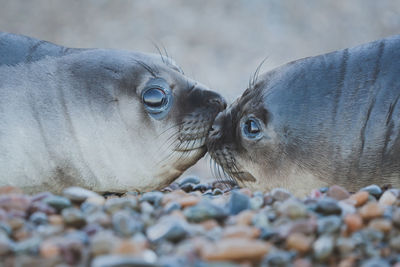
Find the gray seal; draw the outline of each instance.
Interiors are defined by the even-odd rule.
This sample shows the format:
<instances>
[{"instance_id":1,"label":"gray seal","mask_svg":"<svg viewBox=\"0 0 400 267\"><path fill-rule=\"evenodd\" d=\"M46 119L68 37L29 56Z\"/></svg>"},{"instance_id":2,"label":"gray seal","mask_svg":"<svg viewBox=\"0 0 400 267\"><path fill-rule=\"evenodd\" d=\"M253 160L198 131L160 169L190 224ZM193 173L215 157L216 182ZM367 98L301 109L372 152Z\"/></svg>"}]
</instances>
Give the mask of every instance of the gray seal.
<instances>
[{"instance_id":1,"label":"gray seal","mask_svg":"<svg viewBox=\"0 0 400 267\"><path fill-rule=\"evenodd\" d=\"M239 98L216 118L208 137L207 144L210 155L223 169L226 173L243 185L258 190L266 190L276 187L283 187L304 196L311 189L338 183L350 190L357 190L361 187L374 183L381 185L390 184L400 188L400 35L389 38L326 54L302 59L287 64L259 76Z\"/></svg>"},{"instance_id":2,"label":"gray seal","mask_svg":"<svg viewBox=\"0 0 400 267\"><path fill-rule=\"evenodd\" d=\"M31 38L3 33L0 37L0 143L0 185L18 186L29 192L47 190L58 192L68 186L80 186L101 192L107 191L120 192L133 190L144 191L159 189L168 184L205 154L205 139L215 117L226 105L222 97L199 83L186 77L178 66L169 58L155 54L109 49L69 49Z\"/></svg>"}]
</instances>

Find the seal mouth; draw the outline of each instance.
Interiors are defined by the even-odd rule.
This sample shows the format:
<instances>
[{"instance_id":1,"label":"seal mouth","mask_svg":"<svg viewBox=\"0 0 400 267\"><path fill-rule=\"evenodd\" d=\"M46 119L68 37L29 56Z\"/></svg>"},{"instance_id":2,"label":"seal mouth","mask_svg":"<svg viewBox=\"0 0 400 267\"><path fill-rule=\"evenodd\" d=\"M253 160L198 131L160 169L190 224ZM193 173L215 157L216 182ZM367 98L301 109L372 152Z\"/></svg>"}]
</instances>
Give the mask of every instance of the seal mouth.
<instances>
[{"instance_id":1,"label":"seal mouth","mask_svg":"<svg viewBox=\"0 0 400 267\"><path fill-rule=\"evenodd\" d=\"M210 160L211 169L218 180L227 180L235 185L239 182L255 182L256 178L248 172L241 169L238 165L232 151L229 147L215 148L215 145L211 150L209 143L207 146L209 150Z\"/></svg>"}]
</instances>

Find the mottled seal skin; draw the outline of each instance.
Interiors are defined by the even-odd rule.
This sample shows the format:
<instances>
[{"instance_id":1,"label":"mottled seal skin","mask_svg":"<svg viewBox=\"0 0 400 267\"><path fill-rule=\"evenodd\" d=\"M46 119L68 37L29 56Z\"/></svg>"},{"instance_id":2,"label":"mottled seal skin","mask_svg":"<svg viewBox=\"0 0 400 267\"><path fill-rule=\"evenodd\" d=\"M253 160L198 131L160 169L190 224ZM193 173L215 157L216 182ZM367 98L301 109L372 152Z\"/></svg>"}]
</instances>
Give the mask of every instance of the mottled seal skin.
<instances>
[{"instance_id":1,"label":"mottled seal skin","mask_svg":"<svg viewBox=\"0 0 400 267\"><path fill-rule=\"evenodd\" d=\"M205 154L205 139L214 118L226 105L222 97L199 83L186 77L178 66L170 59L159 55L128 51L104 49L69 49L31 38L7 34L2 34L0 38L0 167L0 185L18 186L29 192L48 190L58 192L68 186L80 186L101 192L107 191L120 192L132 190L146 191L161 188L168 184Z\"/></svg>"},{"instance_id":2,"label":"mottled seal skin","mask_svg":"<svg viewBox=\"0 0 400 267\"><path fill-rule=\"evenodd\" d=\"M284 187L302 196L311 189L334 184L345 186L349 190L356 190L363 186L374 183L381 185L390 184L400 187L400 35L351 48L322 55L301 59L287 64L261 75L243 94L238 100L217 116L208 137L207 144L210 155L223 169L229 175L234 178L241 184L257 190L265 190L277 187Z\"/></svg>"}]
</instances>

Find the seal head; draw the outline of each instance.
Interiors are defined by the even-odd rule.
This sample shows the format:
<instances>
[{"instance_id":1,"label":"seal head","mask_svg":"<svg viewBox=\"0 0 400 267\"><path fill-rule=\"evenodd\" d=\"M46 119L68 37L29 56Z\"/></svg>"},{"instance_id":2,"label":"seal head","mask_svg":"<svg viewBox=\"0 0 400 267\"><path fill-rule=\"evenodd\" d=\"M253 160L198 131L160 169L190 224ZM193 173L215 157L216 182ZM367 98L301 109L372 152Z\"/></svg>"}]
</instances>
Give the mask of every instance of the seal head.
<instances>
[{"instance_id":1,"label":"seal head","mask_svg":"<svg viewBox=\"0 0 400 267\"><path fill-rule=\"evenodd\" d=\"M335 184L343 185L349 190L357 190L364 186L374 183L382 185L389 184L400 187L400 35L352 48L294 61L262 75L248 88L240 98L217 116L208 137L207 145L210 155L223 169L229 175L233 177L242 185L258 190L263 190L279 187L284 187L300 195L306 194L310 189Z\"/></svg>"},{"instance_id":2,"label":"seal head","mask_svg":"<svg viewBox=\"0 0 400 267\"><path fill-rule=\"evenodd\" d=\"M22 187L27 191L36 191L49 190L57 192L70 185L81 186L97 191L123 192L130 190L146 191L161 188L172 181L206 153L205 141L206 136L216 114L226 107L223 98L203 85L185 76L181 70L172 60L158 55L118 50L96 49L84 49L63 55L45 56L32 62L26 62L10 66L0 66L0 115L2 119L0 126L0 165L3 171L0 175L0 183Z\"/></svg>"}]
</instances>

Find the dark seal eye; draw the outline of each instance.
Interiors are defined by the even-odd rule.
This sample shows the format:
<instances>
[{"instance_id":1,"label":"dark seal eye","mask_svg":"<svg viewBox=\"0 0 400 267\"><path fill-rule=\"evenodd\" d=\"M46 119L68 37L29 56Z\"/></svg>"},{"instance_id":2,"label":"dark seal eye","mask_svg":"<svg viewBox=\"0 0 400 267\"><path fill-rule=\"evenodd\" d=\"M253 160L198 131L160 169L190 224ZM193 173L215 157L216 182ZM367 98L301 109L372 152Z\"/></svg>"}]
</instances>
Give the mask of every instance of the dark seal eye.
<instances>
[{"instance_id":1,"label":"dark seal eye","mask_svg":"<svg viewBox=\"0 0 400 267\"><path fill-rule=\"evenodd\" d=\"M261 124L258 119L254 118L247 118L242 125L242 132L244 136L250 139L257 139L261 137L262 135L262 129Z\"/></svg>"},{"instance_id":2,"label":"dark seal eye","mask_svg":"<svg viewBox=\"0 0 400 267\"><path fill-rule=\"evenodd\" d=\"M167 103L167 97L165 93L162 89L158 88L151 88L147 90L146 90L144 94L143 95L143 103L150 107L156 108L157 107L161 107Z\"/></svg>"},{"instance_id":3,"label":"dark seal eye","mask_svg":"<svg viewBox=\"0 0 400 267\"><path fill-rule=\"evenodd\" d=\"M173 100L173 96L170 88L167 82L163 79L159 78L155 78L150 80L146 85L141 95L143 104L150 116L158 120L164 118L168 113L172 106Z\"/></svg>"}]
</instances>

